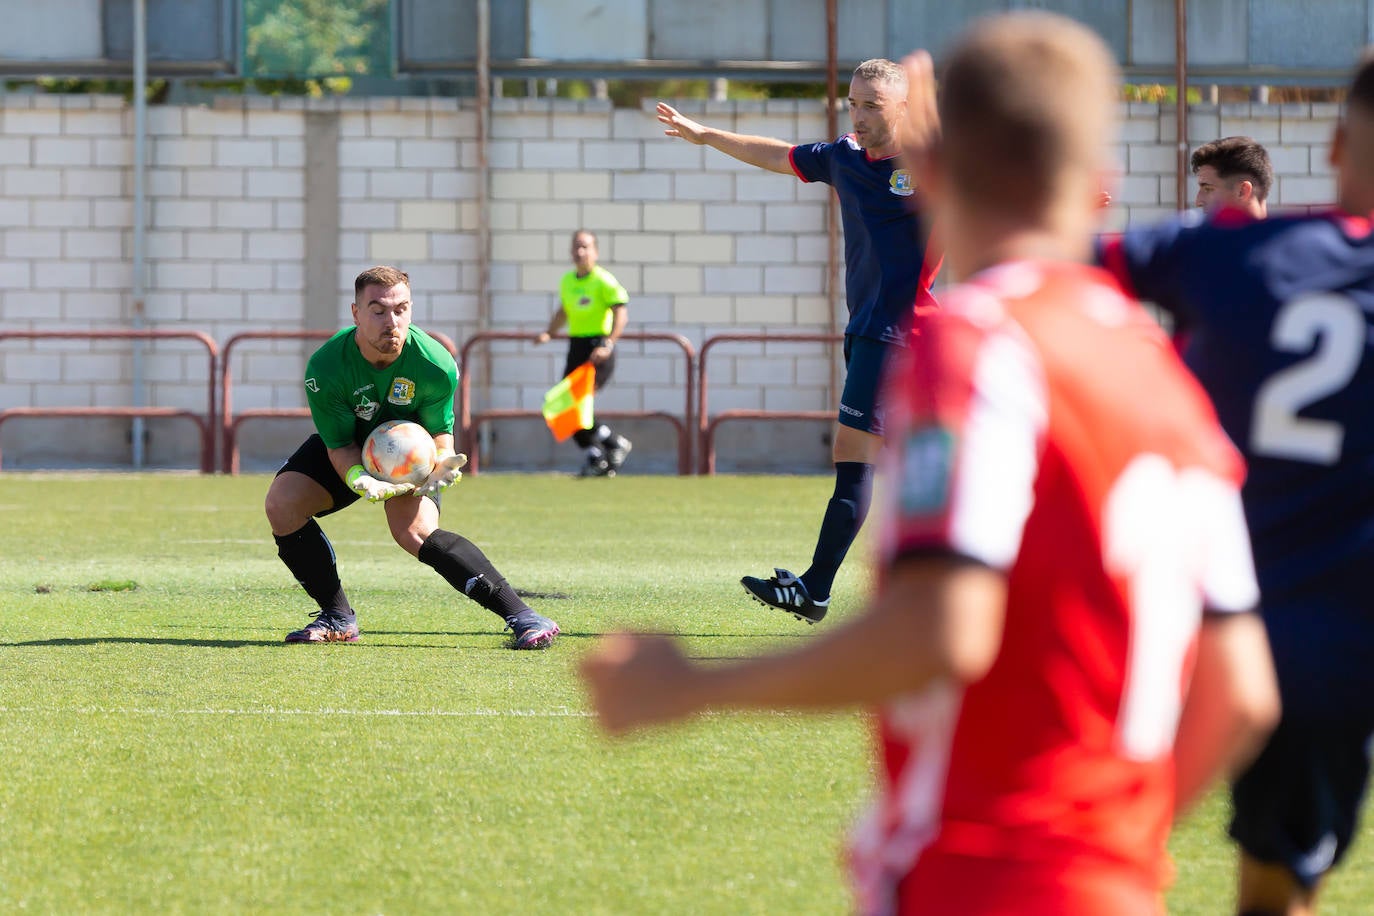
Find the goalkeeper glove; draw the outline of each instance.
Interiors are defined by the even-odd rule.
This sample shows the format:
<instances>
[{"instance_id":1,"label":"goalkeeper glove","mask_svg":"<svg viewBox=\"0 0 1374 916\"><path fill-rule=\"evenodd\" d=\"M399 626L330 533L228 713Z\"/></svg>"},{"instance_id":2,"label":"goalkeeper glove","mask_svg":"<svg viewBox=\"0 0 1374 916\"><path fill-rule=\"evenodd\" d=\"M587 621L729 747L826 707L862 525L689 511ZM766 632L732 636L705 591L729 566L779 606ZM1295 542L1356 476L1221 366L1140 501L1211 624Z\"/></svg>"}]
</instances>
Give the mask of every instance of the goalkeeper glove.
<instances>
[{"instance_id":1,"label":"goalkeeper glove","mask_svg":"<svg viewBox=\"0 0 1374 916\"><path fill-rule=\"evenodd\" d=\"M372 502L384 501L398 495L409 494L415 489L413 483L396 484L383 481L369 475L361 465L354 465L348 472L345 479L349 487Z\"/></svg>"},{"instance_id":2,"label":"goalkeeper glove","mask_svg":"<svg viewBox=\"0 0 1374 916\"><path fill-rule=\"evenodd\" d=\"M460 453L440 452L437 458L433 469L428 479L417 491L417 496L434 495L457 482L462 477L461 468L467 464L467 456Z\"/></svg>"}]
</instances>

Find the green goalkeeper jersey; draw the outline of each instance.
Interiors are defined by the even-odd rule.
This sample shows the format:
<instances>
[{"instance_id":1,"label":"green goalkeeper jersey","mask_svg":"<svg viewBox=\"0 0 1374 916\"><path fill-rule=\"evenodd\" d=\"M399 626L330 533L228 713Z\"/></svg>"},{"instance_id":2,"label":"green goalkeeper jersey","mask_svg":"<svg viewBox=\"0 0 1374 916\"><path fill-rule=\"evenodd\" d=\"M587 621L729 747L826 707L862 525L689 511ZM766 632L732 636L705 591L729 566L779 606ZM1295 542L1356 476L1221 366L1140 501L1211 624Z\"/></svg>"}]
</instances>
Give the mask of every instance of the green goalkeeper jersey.
<instances>
[{"instance_id":1,"label":"green goalkeeper jersey","mask_svg":"<svg viewBox=\"0 0 1374 916\"><path fill-rule=\"evenodd\" d=\"M449 351L422 330L412 325L398 359L383 369L375 369L359 352L353 326L344 328L327 340L308 360L304 381L307 401L316 429L328 448L340 448L352 444L361 445L372 430L382 422L397 419L417 422L433 435L453 432L454 402L458 376L457 367Z\"/></svg>"},{"instance_id":2,"label":"green goalkeeper jersey","mask_svg":"<svg viewBox=\"0 0 1374 916\"><path fill-rule=\"evenodd\" d=\"M613 326L612 308L628 304L628 293L611 273L598 265L593 267L586 276L579 277L575 270L567 273L561 278L559 295L562 307L567 317L568 333L570 337L595 337L609 334Z\"/></svg>"}]
</instances>

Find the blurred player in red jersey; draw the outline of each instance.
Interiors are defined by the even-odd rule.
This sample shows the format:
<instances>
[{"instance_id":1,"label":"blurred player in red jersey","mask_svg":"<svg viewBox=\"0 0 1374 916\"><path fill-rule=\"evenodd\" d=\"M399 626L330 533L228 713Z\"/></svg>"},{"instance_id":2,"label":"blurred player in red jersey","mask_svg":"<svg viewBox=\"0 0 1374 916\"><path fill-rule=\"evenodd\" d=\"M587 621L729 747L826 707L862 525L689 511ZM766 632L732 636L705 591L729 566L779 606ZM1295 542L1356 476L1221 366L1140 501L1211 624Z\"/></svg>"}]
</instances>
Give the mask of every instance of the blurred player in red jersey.
<instances>
[{"instance_id":1,"label":"blurred player in red jersey","mask_svg":"<svg viewBox=\"0 0 1374 916\"><path fill-rule=\"evenodd\" d=\"M947 240L950 266L962 280L892 378L891 478L877 591L865 612L798 651L722 664L692 664L668 638L615 634L582 663L602 725L614 734L716 708L823 708L863 703L878 704L882 776L876 807L856 835L851 858L862 913L1160 914L1167 869L1166 838L1173 818L1220 774L1244 764L1279 714L1238 490L1243 469L1203 394L1156 327L1107 275L1088 265L1115 106L1116 70L1100 38L1062 16L1022 13L981 19L949 54L938 115L944 133L915 161ZM937 121L929 56L909 61L912 117L933 136Z\"/></svg>"}]
</instances>

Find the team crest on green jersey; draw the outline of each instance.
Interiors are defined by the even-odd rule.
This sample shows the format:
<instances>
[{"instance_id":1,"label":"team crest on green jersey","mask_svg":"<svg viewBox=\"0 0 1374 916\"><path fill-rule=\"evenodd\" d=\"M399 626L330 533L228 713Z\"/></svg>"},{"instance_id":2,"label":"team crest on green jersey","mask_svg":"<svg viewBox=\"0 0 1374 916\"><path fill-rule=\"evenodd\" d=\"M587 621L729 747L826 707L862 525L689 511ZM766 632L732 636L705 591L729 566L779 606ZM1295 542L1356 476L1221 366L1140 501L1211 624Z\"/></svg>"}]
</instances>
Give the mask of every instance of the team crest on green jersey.
<instances>
[{"instance_id":1,"label":"team crest on green jersey","mask_svg":"<svg viewBox=\"0 0 1374 916\"><path fill-rule=\"evenodd\" d=\"M905 197L914 195L915 186L909 169L894 169L889 181L890 191L896 195Z\"/></svg>"},{"instance_id":2,"label":"team crest on green jersey","mask_svg":"<svg viewBox=\"0 0 1374 916\"><path fill-rule=\"evenodd\" d=\"M413 381L403 377L397 377L392 380L391 388L387 398L388 403L400 406L408 406L415 398L416 386Z\"/></svg>"}]
</instances>

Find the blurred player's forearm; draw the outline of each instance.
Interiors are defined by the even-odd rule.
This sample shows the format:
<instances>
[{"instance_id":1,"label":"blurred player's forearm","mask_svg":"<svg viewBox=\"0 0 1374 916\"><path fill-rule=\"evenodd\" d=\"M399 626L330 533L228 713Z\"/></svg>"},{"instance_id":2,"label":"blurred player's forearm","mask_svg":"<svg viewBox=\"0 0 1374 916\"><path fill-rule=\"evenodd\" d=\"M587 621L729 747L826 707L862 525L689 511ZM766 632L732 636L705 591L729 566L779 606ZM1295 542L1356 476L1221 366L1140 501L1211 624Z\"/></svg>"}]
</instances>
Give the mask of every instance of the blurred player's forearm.
<instances>
[{"instance_id":1,"label":"blurred player's forearm","mask_svg":"<svg viewBox=\"0 0 1374 916\"><path fill-rule=\"evenodd\" d=\"M764 708L822 708L872 704L921 689L943 677L968 682L981 678L992 664L1000 646L1005 610L1006 586L1003 574L982 566L944 558L924 557L898 560L882 590L866 610L798 651L700 671L699 699L704 707Z\"/></svg>"},{"instance_id":2,"label":"blurred player's forearm","mask_svg":"<svg viewBox=\"0 0 1374 916\"><path fill-rule=\"evenodd\" d=\"M1205 793L1215 779L1235 774L1251 761L1278 720L1280 703L1270 650L1263 623L1256 613L1209 615L1200 628L1196 664L1175 741L1175 818L1183 814Z\"/></svg>"}]
</instances>

